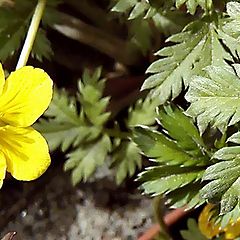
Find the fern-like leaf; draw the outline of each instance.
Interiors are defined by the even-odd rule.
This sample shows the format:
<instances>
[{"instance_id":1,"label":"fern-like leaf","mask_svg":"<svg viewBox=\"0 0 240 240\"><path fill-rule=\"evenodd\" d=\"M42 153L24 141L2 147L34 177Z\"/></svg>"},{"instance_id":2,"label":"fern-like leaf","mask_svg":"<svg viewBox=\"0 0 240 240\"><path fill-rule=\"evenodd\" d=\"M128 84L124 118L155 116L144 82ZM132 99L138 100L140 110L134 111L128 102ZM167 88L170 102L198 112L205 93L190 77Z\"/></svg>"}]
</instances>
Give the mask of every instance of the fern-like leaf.
<instances>
[{"instance_id":1,"label":"fern-like leaf","mask_svg":"<svg viewBox=\"0 0 240 240\"><path fill-rule=\"evenodd\" d=\"M153 99L158 99L159 104L163 104L169 99L173 99L177 97L184 87L188 87L192 76L198 74L205 74L202 70L205 67L213 63L221 65L225 65L225 59L231 59L230 55L225 50L219 40L216 31L216 26L212 23L208 23L201 21L197 21L192 23L186 27L184 31L178 34L172 36L167 40L176 44L172 46L166 47L157 52L157 55L164 57L152 64L146 72L155 74L146 79L141 89L152 89L150 93Z\"/></svg>"},{"instance_id":2,"label":"fern-like leaf","mask_svg":"<svg viewBox=\"0 0 240 240\"><path fill-rule=\"evenodd\" d=\"M219 150L213 155L212 159L216 159L220 161L211 166L207 168L202 180L211 181L204 186L200 192L202 197L209 200L220 201L220 214L224 215L234 210L234 208L239 205L240 185L240 163L239 165L240 147L238 146L232 146L228 147L225 147ZM232 137L227 141L231 141ZM238 213L238 219L240 216L238 211Z\"/></svg>"},{"instance_id":3,"label":"fern-like leaf","mask_svg":"<svg viewBox=\"0 0 240 240\"><path fill-rule=\"evenodd\" d=\"M157 116L156 110L157 104L149 98L148 97L145 99L139 99L136 103L134 107L130 107L129 110L129 116L127 121L127 125L130 127L133 127L137 125L146 125L148 126L154 124L155 120L155 119Z\"/></svg>"},{"instance_id":4,"label":"fern-like leaf","mask_svg":"<svg viewBox=\"0 0 240 240\"><path fill-rule=\"evenodd\" d=\"M114 1L115 5L112 9L113 12L124 13L127 17L130 22L129 27L129 31L131 39L131 42L135 43L141 50L145 54L151 49L153 38L153 29L151 26L152 22L158 30L167 36L168 36L174 33L181 31L186 24L189 23L189 18L184 14L178 10L172 11L173 3L170 2L166 3L158 3L156 4L148 1L136 0L121 0L117 1Z\"/></svg>"},{"instance_id":5,"label":"fern-like leaf","mask_svg":"<svg viewBox=\"0 0 240 240\"><path fill-rule=\"evenodd\" d=\"M167 194L175 190L201 180L204 171L202 168L171 166L159 166L155 167L147 168L145 172L144 172L139 175L139 179L142 183L142 188L144 189L144 193L149 194L155 196L163 194Z\"/></svg>"},{"instance_id":6,"label":"fern-like leaf","mask_svg":"<svg viewBox=\"0 0 240 240\"><path fill-rule=\"evenodd\" d=\"M142 151L150 160L155 161L157 166L147 168L139 177L140 180L145 193L153 195L166 194L168 199L167 203L173 207L184 206L182 205L188 204L190 208L201 205L204 201L200 198L198 189L199 191L202 186L200 181L204 171L204 167L209 164L209 159L206 147L197 129L192 122L190 118L183 114L181 110L175 107L166 106L165 108L159 109L157 118L163 128L162 132L155 131L146 126L142 127L136 127L134 131L134 140Z\"/></svg>"},{"instance_id":7,"label":"fern-like leaf","mask_svg":"<svg viewBox=\"0 0 240 240\"><path fill-rule=\"evenodd\" d=\"M223 42L228 48L235 57L236 58L238 58L238 54L240 51L240 33L239 28L240 30L240 3L234 1L226 3L226 7L228 16L222 19L222 21L220 29L218 29L218 34L220 38L221 38Z\"/></svg>"},{"instance_id":8,"label":"fern-like leaf","mask_svg":"<svg viewBox=\"0 0 240 240\"><path fill-rule=\"evenodd\" d=\"M103 135L100 139L95 142L92 143L85 146L82 146L67 155L67 160L64 166L65 171L66 170L72 170L72 175L71 173L72 181L73 185L75 185L81 181L81 180L86 181L87 181L89 177L93 174L97 167L102 166L105 161L106 157L111 150L111 142L108 136L107 135Z\"/></svg>"},{"instance_id":9,"label":"fern-like leaf","mask_svg":"<svg viewBox=\"0 0 240 240\"><path fill-rule=\"evenodd\" d=\"M116 169L116 183L120 185L127 176L131 177L136 171L136 169L140 169L142 165L142 161L140 153L140 149L138 148L134 142L127 141L123 141L114 155L112 160L114 165Z\"/></svg>"},{"instance_id":10,"label":"fern-like leaf","mask_svg":"<svg viewBox=\"0 0 240 240\"><path fill-rule=\"evenodd\" d=\"M205 11L211 10L213 3L213 1L211 0L174 0L177 8L179 8L184 4L186 5L187 9L191 15L195 14L197 7L199 6Z\"/></svg>"},{"instance_id":11,"label":"fern-like leaf","mask_svg":"<svg viewBox=\"0 0 240 240\"><path fill-rule=\"evenodd\" d=\"M138 145L145 155L153 159L157 162L162 163L166 163L169 165L197 166L205 165L208 160L205 150L206 148L196 128L191 121L191 119L186 116L177 108L173 109L170 107L166 107L164 110L159 111L158 117L160 120L163 127L165 128L166 132L170 137L160 132L152 130L147 127L139 127L135 128L135 135L134 140Z\"/></svg>"},{"instance_id":12,"label":"fern-like leaf","mask_svg":"<svg viewBox=\"0 0 240 240\"><path fill-rule=\"evenodd\" d=\"M103 133L102 134L103 127L111 114L105 111L109 101L109 98L103 97L103 92L105 84L105 79L100 79L101 73L101 69L99 68L92 74L86 70L78 85L79 87L77 96L71 97L64 91L55 90L53 99L48 110L46 112L44 116L48 118L47 120L41 119L39 123L35 126L46 138L52 151L61 146L61 150L65 152L71 148L73 148L67 156L67 160L65 164L65 170L72 170L72 180L75 185L82 180L86 181L98 166L102 165L111 149L111 142L109 136ZM80 110L76 108L78 102L80 105Z\"/></svg>"},{"instance_id":13,"label":"fern-like leaf","mask_svg":"<svg viewBox=\"0 0 240 240\"><path fill-rule=\"evenodd\" d=\"M83 120L78 114L76 108L76 103L73 98L69 97L65 91L58 92L60 91L55 90L53 99L48 109L44 115L50 119L48 120L41 119L39 123L34 126L46 137L47 141L48 139L49 146L52 151L61 146L62 151L66 151L70 147L72 143L76 141L75 145L78 144L85 138L89 135L89 131L87 130Z\"/></svg>"},{"instance_id":14,"label":"fern-like leaf","mask_svg":"<svg viewBox=\"0 0 240 240\"><path fill-rule=\"evenodd\" d=\"M0 60L3 62L9 57L13 55L21 46L23 40L26 34L33 12L36 5L38 1L28 0L23 1L19 0L15 0L13 6L9 6L4 4L0 6L0 43L1 47L0 52ZM50 43L46 36L45 31L40 28L35 41L33 49L32 56L37 58L40 62L44 58L50 59L52 52ZM48 1L45 13L43 17L45 25L50 25L57 21L58 17L58 13L56 8L59 3L60 2L56 0L51 0L53 1Z\"/></svg>"},{"instance_id":15,"label":"fern-like leaf","mask_svg":"<svg viewBox=\"0 0 240 240\"><path fill-rule=\"evenodd\" d=\"M205 201L200 195L200 191L203 186L204 185L200 183L200 181L193 183L177 189L168 194L167 195L167 199L166 204L172 207L173 208L179 208L184 207L187 209L197 208L198 207L205 203Z\"/></svg>"},{"instance_id":16,"label":"fern-like leaf","mask_svg":"<svg viewBox=\"0 0 240 240\"><path fill-rule=\"evenodd\" d=\"M187 93L186 98L192 104L187 111L188 114L195 118L196 118L199 129L203 133L208 125L209 124L220 129L222 132L225 131L226 127L234 124L240 120L240 100L239 96L240 86L240 78L236 74L232 68L228 67L219 67L211 66L206 68L206 71L209 77L194 77L190 86L189 92Z\"/></svg>"}]
</instances>

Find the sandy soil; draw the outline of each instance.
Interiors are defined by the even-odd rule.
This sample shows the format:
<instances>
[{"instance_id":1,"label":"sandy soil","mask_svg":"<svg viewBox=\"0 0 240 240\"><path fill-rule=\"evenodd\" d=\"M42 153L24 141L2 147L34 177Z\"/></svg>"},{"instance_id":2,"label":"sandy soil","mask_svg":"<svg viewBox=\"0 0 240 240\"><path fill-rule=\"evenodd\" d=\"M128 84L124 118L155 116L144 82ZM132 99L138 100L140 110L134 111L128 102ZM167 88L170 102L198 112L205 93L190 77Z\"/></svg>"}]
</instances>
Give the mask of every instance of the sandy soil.
<instances>
[{"instance_id":1,"label":"sandy soil","mask_svg":"<svg viewBox=\"0 0 240 240\"><path fill-rule=\"evenodd\" d=\"M18 238L24 240L77 240L81 239L86 240L127 240L136 239L146 229L152 224L152 210L151 201L137 193L130 193L123 188L119 189L110 180L102 180L94 183L82 184L75 188L71 187L68 174L61 173L52 178L50 183L46 184L42 190L32 203L27 206L19 215L12 219L1 233L1 235L9 231L13 230L18 232Z\"/></svg>"}]
</instances>

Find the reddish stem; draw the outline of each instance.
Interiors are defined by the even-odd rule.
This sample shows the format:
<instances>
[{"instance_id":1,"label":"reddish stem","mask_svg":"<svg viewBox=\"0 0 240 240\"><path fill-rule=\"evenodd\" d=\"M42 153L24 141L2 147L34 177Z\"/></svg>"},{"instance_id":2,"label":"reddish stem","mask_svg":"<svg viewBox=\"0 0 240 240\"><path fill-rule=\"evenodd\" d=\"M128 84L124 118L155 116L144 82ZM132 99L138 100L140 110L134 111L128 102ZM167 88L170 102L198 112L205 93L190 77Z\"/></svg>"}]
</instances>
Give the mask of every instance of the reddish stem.
<instances>
[{"instance_id":1,"label":"reddish stem","mask_svg":"<svg viewBox=\"0 0 240 240\"><path fill-rule=\"evenodd\" d=\"M172 211L165 215L164 220L164 221L167 226L168 227L175 223L184 216L185 216L187 212L184 208L180 208ZM153 240L153 239L161 230L159 224L154 224L151 228L146 231L142 236L137 239L139 240Z\"/></svg>"}]
</instances>

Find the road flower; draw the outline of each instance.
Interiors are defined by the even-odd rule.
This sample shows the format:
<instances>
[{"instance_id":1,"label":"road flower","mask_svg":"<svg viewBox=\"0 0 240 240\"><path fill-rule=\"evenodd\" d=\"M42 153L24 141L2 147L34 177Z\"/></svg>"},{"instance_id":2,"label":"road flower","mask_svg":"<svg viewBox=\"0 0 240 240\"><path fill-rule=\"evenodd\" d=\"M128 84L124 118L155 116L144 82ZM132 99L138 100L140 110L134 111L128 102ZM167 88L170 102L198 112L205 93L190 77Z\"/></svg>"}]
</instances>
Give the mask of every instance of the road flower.
<instances>
[{"instance_id":1,"label":"road flower","mask_svg":"<svg viewBox=\"0 0 240 240\"><path fill-rule=\"evenodd\" d=\"M31 126L43 113L49 105L52 97L52 81L46 72L40 69L29 66L24 67L11 73L5 81L4 72L0 63L0 185L2 185L7 170L15 179L27 181L34 180L44 173L50 164L50 157L47 143L40 133L33 129Z\"/></svg>"}]
</instances>

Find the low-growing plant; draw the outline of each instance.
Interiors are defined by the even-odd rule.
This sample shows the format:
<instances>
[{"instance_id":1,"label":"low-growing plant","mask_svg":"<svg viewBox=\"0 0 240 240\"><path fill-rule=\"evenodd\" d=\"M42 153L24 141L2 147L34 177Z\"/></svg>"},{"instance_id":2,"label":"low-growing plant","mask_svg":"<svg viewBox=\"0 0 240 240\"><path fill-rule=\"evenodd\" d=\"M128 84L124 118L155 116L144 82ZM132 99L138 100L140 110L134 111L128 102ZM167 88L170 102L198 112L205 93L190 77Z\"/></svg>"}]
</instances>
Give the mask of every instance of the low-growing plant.
<instances>
[{"instance_id":1,"label":"low-growing plant","mask_svg":"<svg viewBox=\"0 0 240 240\"><path fill-rule=\"evenodd\" d=\"M143 73L147 61L146 78L141 88L142 93L133 101L128 103L128 111L124 111L125 106L118 111L110 107L111 96L106 96L104 89L108 80L104 79L101 68L92 71L85 69L76 84L77 91L55 87L53 101L41 120L35 126L46 138L52 151L59 149L67 155L63 170L70 171L73 184L89 180L100 167L105 166L113 170L117 184L121 184L128 177L133 177L137 171L141 191L152 196L164 196L167 205L173 208L195 209L207 203L212 203L213 219L207 216L204 221L213 221L213 226L219 228L215 235L210 235L198 228L197 223L189 219L188 226L189 230L181 232L184 239L236 239L240 234L229 238L227 233L233 231L225 226L236 223L240 218L239 206L240 202L240 133L239 129L240 113L240 2L231 0L167 0L113 0L96 2L84 0L80 2L76 0L66 1L48 0L41 24L32 49L32 56L39 61L50 60L55 55L45 31L56 31L70 38L90 46L122 63L129 72ZM27 30L36 2L31 0L18 1L1 1L0 14L0 60L3 62L17 54ZM79 18L69 15L60 8L65 4L73 6L81 13ZM82 22L81 17L94 25L96 34L96 41L89 39L94 28ZM91 11L98 11L100 18L95 16ZM69 34L79 30L81 34ZM150 160L144 165L143 159Z\"/></svg>"}]
</instances>

